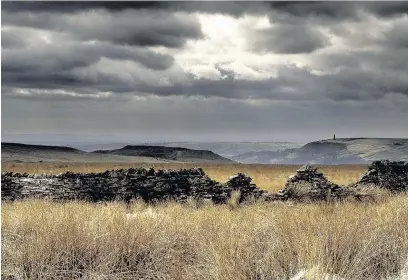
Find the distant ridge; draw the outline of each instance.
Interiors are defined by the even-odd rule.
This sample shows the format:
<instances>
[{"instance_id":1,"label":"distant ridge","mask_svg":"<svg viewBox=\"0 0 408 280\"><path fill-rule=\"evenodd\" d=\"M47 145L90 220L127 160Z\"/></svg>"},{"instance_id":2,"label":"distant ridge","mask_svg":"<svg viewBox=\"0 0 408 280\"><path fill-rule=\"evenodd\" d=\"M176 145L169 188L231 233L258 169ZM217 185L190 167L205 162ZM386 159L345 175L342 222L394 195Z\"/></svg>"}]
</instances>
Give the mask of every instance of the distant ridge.
<instances>
[{"instance_id":1,"label":"distant ridge","mask_svg":"<svg viewBox=\"0 0 408 280\"><path fill-rule=\"evenodd\" d=\"M80 153L84 151L82 151L78 149L70 147L63 146L45 145L37 145L17 143L3 142L1 144L2 152L9 151L20 151L18 152L26 151L24 152L36 150L37 151L51 151L70 152Z\"/></svg>"},{"instance_id":2,"label":"distant ridge","mask_svg":"<svg viewBox=\"0 0 408 280\"><path fill-rule=\"evenodd\" d=\"M197 150L179 147L170 147L147 145L128 145L122 148L110 150L99 150L92 152L94 153L113 154L117 155L132 156L141 156L157 158L177 161L188 162L200 162L204 161L233 163L234 161L221 156L211 151L205 150Z\"/></svg>"},{"instance_id":3,"label":"distant ridge","mask_svg":"<svg viewBox=\"0 0 408 280\"><path fill-rule=\"evenodd\" d=\"M377 160L389 159L395 161L404 160L408 160L408 139L400 138L337 138L337 140L329 139L311 142L299 148L293 148L280 151L266 151L248 152L232 157L233 160L243 163L284 164L304 164L308 163L313 164L367 164Z\"/></svg>"},{"instance_id":4,"label":"distant ridge","mask_svg":"<svg viewBox=\"0 0 408 280\"><path fill-rule=\"evenodd\" d=\"M183 162L203 162L226 163L233 163L235 162L210 151L199 150L195 150L184 148L178 148L155 146L133 146L129 145L119 149L111 150L100 150L92 152L86 152L75 148L63 146L41 145L36 145L17 143L1 142L2 151L1 156L3 162L144 162L148 163Z\"/></svg>"}]
</instances>

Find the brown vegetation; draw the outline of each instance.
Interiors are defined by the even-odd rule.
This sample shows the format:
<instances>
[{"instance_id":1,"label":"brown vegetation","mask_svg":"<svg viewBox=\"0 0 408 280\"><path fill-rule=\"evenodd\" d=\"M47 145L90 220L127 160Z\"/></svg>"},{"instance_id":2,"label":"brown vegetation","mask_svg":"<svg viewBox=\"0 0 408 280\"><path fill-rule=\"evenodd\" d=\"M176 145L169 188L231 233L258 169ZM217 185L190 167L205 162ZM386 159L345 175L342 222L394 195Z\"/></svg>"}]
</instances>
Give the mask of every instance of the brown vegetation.
<instances>
[{"instance_id":1,"label":"brown vegetation","mask_svg":"<svg viewBox=\"0 0 408 280\"><path fill-rule=\"evenodd\" d=\"M84 202L57 203L44 200L31 200L2 203L2 279L85 279L243 279L388 279L406 279L408 248L408 195L390 196L377 190L375 194L381 198L365 202L350 200L334 203L276 203L254 202L244 205L237 204L240 195L237 191L226 205L214 205L204 202L190 201L184 205L171 202L150 206L139 200L129 205L118 202L95 204ZM255 182L265 189L275 191L281 188L289 175L294 173L298 166L238 165L202 165L203 169L214 179L225 182L234 173L244 172L253 177ZM111 169L141 166L125 164L110 165L104 164L37 164L3 164L2 171L38 173L48 172L57 173L69 170L76 172L93 172ZM353 183L367 169L363 166L324 166L318 168L331 180L340 184ZM154 168L189 168L195 165L161 165Z\"/></svg>"},{"instance_id":2,"label":"brown vegetation","mask_svg":"<svg viewBox=\"0 0 408 280\"><path fill-rule=\"evenodd\" d=\"M408 252L408 196L399 196L380 203L298 204L294 205L258 203L237 207L233 201L230 205L206 205L166 203L151 208L142 202L136 202L130 206L121 203L95 204L80 202L56 203L44 201L23 201L2 204L2 277L14 276L18 279L219 279L288 279L303 271L310 278L292 278L297 279L406 279L401 276ZM330 274L344 278L323 278Z\"/></svg>"}]
</instances>

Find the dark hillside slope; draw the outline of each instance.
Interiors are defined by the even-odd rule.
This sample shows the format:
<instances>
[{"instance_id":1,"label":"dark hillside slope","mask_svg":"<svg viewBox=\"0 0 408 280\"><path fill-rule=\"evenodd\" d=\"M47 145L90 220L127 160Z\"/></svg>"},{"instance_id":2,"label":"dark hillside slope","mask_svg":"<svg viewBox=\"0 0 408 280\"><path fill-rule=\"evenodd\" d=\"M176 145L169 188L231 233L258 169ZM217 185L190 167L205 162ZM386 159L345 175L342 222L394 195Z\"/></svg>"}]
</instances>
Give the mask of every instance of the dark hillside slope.
<instances>
[{"instance_id":1,"label":"dark hillside slope","mask_svg":"<svg viewBox=\"0 0 408 280\"><path fill-rule=\"evenodd\" d=\"M64 152L79 153L83 153L83 151L74 148L61 146L38 145L25 144L17 143L12 143L2 142L1 144L2 152L39 152L43 151L52 152Z\"/></svg>"},{"instance_id":2,"label":"dark hillside slope","mask_svg":"<svg viewBox=\"0 0 408 280\"><path fill-rule=\"evenodd\" d=\"M119 149L109 150L101 150L95 151L92 153L112 154L116 155L129 156L141 156L162 159L185 162L206 162L208 161L213 162L230 163L234 163L234 161L223 157L213 152L205 150L194 150L185 148L175 147L152 146L142 145L129 145Z\"/></svg>"}]
</instances>

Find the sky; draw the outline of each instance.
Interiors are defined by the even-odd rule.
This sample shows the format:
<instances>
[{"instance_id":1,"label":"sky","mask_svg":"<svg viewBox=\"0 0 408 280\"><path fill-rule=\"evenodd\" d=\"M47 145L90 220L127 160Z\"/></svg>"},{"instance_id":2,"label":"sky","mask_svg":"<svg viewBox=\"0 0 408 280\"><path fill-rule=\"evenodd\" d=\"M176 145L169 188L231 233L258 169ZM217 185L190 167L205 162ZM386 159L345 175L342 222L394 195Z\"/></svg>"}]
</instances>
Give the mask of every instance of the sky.
<instances>
[{"instance_id":1,"label":"sky","mask_svg":"<svg viewBox=\"0 0 408 280\"><path fill-rule=\"evenodd\" d=\"M1 121L2 141L73 141L78 140L114 142L167 141L279 141L303 142L331 138L334 133L339 137L408 137L408 2L132 2L2 2L1 17Z\"/></svg>"}]
</instances>

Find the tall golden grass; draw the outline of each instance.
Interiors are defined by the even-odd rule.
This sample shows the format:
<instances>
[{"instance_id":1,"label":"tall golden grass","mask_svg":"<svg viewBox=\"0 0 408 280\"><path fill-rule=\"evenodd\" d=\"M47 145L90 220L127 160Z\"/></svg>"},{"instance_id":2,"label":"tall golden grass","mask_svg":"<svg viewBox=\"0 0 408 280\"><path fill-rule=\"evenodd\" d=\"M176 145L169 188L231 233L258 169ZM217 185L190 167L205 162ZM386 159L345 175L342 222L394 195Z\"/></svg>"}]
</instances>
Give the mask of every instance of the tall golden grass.
<instances>
[{"instance_id":1,"label":"tall golden grass","mask_svg":"<svg viewBox=\"0 0 408 280\"><path fill-rule=\"evenodd\" d=\"M253 178L253 182L263 189L269 191L277 191L283 188L289 176L295 173L299 166L291 165L234 164L203 164L181 163L160 164L138 163L133 164L127 163L28 163L2 163L2 171L9 171L23 173L48 173L55 174L67 171L78 172L102 172L107 170L134 167L143 167L148 168L152 167L156 169L177 169L184 168L201 167L209 177L220 182L225 182L233 175L239 172L246 173ZM367 166L361 165L337 165L335 166L318 166L319 170L323 172L328 179L333 182L342 185L347 185L356 182L363 173L367 170Z\"/></svg>"},{"instance_id":2,"label":"tall golden grass","mask_svg":"<svg viewBox=\"0 0 408 280\"><path fill-rule=\"evenodd\" d=\"M169 202L153 206L137 201L130 205L118 202L103 204L94 204L83 202L58 203L45 200L31 200L12 202L3 202L1 227L2 247L2 279L212 279L216 280L249 279L327 279L408 279L408 195L403 195L384 198L383 194L372 203L357 203L350 200L339 203L305 203L299 204L255 202L247 205L238 205L239 193L235 193L226 205L212 205L191 200L185 205ZM248 173L261 188L271 191L281 189L289 175L294 173L298 166L248 165L205 165L200 165L212 179L224 182L232 175L238 172ZM97 172L109 169L135 167L174 168L199 167L193 164L118 164L36 163L32 164L2 164L2 171L37 173L84 172ZM358 177L366 170L366 166L320 166L320 170L332 181L345 185L357 181Z\"/></svg>"},{"instance_id":3,"label":"tall golden grass","mask_svg":"<svg viewBox=\"0 0 408 280\"><path fill-rule=\"evenodd\" d=\"M408 196L402 195L380 203L297 204L293 205L258 203L236 207L229 205L204 205L165 203L152 207L138 201L130 205L114 202L105 205L80 202L57 203L43 200L31 200L2 204L2 279L218 279L404 279L403 270L407 260L408 248Z\"/></svg>"}]
</instances>

